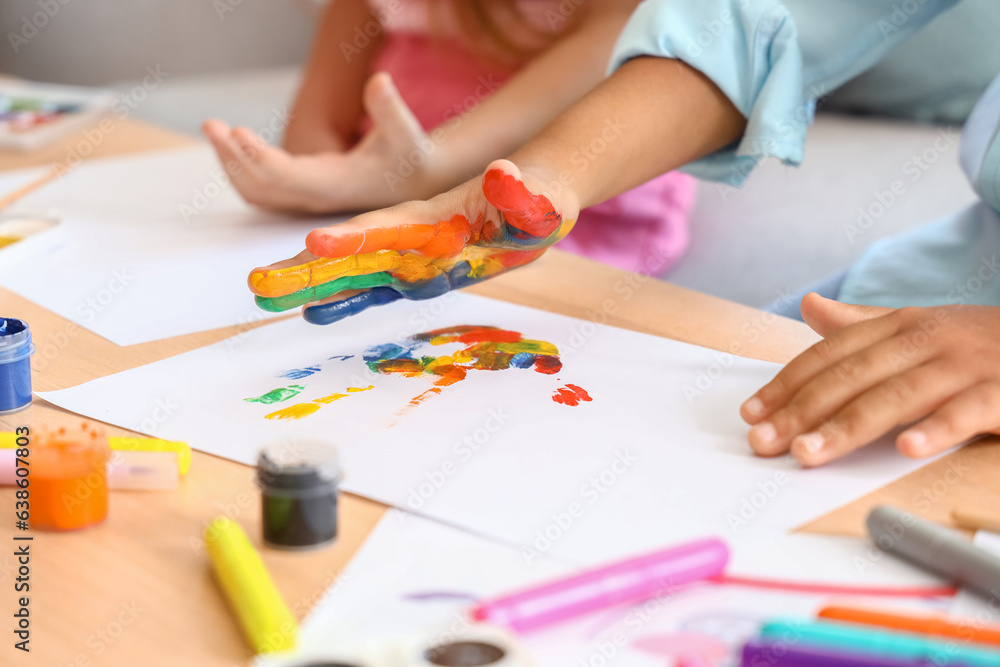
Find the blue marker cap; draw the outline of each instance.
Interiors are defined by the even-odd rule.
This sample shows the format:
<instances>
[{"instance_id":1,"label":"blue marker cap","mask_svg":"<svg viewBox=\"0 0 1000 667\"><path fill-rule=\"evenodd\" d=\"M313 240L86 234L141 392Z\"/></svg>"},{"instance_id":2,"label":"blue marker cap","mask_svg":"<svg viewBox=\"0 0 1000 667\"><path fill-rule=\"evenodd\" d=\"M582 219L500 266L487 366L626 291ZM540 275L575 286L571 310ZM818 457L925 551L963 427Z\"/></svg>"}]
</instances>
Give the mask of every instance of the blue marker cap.
<instances>
[{"instance_id":1,"label":"blue marker cap","mask_svg":"<svg viewBox=\"0 0 1000 667\"><path fill-rule=\"evenodd\" d=\"M0 318L0 415L16 412L28 406L31 401L30 355L34 353L35 347L32 343L30 328L27 323L15 318Z\"/></svg>"}]
</instances>

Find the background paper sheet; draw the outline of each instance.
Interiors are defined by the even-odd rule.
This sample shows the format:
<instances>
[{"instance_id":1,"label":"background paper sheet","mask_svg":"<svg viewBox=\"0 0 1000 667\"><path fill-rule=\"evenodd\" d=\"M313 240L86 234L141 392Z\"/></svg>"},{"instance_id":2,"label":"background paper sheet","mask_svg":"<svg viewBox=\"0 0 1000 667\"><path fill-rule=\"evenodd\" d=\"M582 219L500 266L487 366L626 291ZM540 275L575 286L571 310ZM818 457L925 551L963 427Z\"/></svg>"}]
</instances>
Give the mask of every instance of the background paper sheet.
<instances>
[{"instance_id":1,"label":"background paper sheet","mask_svg":"<svg viewBox=\"0 0 1000 667\"><path fill-rule=\"evenodd\" d=\"M56 228L14 244L0 252L0 285L118 344L127 345L255 321L276 315L258 310L245 282L251 269L300 253L307 233L336 219L300 218L260 212L245 204L228 182L213 152L207 146L142 156L96 160L84 164L58 181L32 193L17 205L21 212L57 216L62 220ZM0 178L0 191L16 187L37 169Z\"/></svg>"},{"instance_id":2,"label":"background paper sheet","mask_svg":"<svg viewBox=\"0 0 1000 667\"><path fill-rule=\"evenodd\" d=\"M709 533L744 542L768 541L923 464L903 458L888 443L876 444L823 469L802 470L788 457L765 459L753 456L746 443L747 428L738 415L738 404L774 375L778 365L739 358L695 346L468 295L456 294L437 302L397 302L328 327L316 327L297 319L275 323L208 347L62 391L41 394L45 399L74 412L156 436L188 441L194 448L250 464L263 443L284 438L315 437L335 441L341 447L346 489L523 547L527 551L593 563ZM558 346L563 367L553 376L514 366L503 371L471 370L466 380L436 388L433 377L372 374L361 357L370 346L405 340L412 334L457 325L494 325ZM571 405L555 402L554 395L570 384L584 389L593 400ZM294 405L308 405L316 412L297 420L266 419L267 415ZM444 355L461 346L445 345L418 353Z\"/></svg>"},{"instance_id":3,"label":"background paper sheet","mask_svg":"<svg viewBox=\"0 0 1000 667\"><path fill-rule=\"evenodd\" d=\"M517 550L414 516L395 511L388 513L303 624L300 639L300 656L316 660L333 658L337 647L359 640L385 644L420 631L439 636L466 626L465 613L473 600L498 596L571 574L575 569L545 556L529 563ZM610 609L524 635L523 644L540 666L549 667L613 664L617 667L662 667L673 663L668 654L655 646L693 645L692 633L716 639L697 643L703 647L725 644L735 648L755 633L762 621L778 616L812 616L823 605L839 602L878 608L940 609L946 602L786 593L729 586L714 586L674 592L636 605ZM937 586L941 582L892 557L881 558L859 572L856 561L868 559L868 543L859 540L798 534L782 537L766 547L737 549L729 574L796 581L889 586ZM289 664L279 660L263 664Z\"/></svg>"}]
</instances>

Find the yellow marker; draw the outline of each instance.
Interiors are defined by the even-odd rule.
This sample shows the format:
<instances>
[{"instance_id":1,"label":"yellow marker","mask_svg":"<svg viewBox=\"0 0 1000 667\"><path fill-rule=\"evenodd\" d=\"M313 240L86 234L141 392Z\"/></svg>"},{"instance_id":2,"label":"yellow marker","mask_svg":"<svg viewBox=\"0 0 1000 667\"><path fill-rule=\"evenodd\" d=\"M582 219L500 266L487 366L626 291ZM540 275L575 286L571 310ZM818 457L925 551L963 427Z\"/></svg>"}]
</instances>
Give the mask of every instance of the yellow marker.
<instances>
[{"instance_id":1,"label":"yellow marker","mask_svg":"<svg viewBox=\"0 0 1000 667\"><path fill-rule=\"evenodd\" d=\"M297 622L275 587L260 557L239 524L225 517L220 517L213 520L206 529L204 537L216 576L231 606L238 616L244 632L256 654L290 650L295 648L298 631Z\"/></svg>"},{"instance_id":2,"label":"yellow marker","mask_svg":"<svg viewBox=\"0 0 1000 667\"><path fill-rule=\"evenodd\" d=\"M115 451L172 452L177 455L179 474L186 475L190 468L192 455L190 446L186 443L177 441L170 441L152 438L114 437L109 437L110 450ZM0 433L0 449L13 449L17 447L16 441L18 436L13 433Z\"/></svg>"}]
</instances>

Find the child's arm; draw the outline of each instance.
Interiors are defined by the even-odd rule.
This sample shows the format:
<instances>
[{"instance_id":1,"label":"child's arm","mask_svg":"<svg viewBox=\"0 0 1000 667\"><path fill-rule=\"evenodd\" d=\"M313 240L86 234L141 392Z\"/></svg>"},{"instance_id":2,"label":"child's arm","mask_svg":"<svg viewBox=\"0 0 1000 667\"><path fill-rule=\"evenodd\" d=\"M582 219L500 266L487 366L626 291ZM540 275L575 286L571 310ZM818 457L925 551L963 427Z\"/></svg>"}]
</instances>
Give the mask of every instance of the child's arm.
<instances>
[{"instance_id":1,"label":"child's arm","mask_svg":"<svg viewBox=\"0 0 1000 667\"><path fill-rule=\"evenodd\" d=\"M467 113L449 120L430 135L436 147L431 159L419 167L425 172L416 176L424 181L420 187L406 193L410 198L427 198L450 188L483 169L486 164L498 156L508 155L533 137L560 113L571 106L603 80L615 41L639 0L591 0L583 5L564 3L580 16L567 16L553 10L547 15L556 28L558 23L578 19L578 23L542 53L533 59L502 87Z\"/></svg>"},{"instance_id":2,"label":"child's arm","mask_svg":"<svg viewBox=\"0 0 1000 667\"><path fill-rule=\"evenodd\" d=\"M806 466L822 465L862 446L897 427L916 422L896 437L897 448L905 455L918 458L938 453L983 433L1000 433L1000 350L995 333L1000 329L1000 306L950 306L893 310L843 304L811 294L802 301L802 313L808 324L826 338L790 362L775 378L742 406L741 414L752 425L749 440L756 453L769 456L790 452Z\"/></svg>"},{"instance_id":3,"label":"child's arm","mask_svg":"<svg viewBox=\"0 0 1000 667\"><path fill-rule=\"evenodd\" d=\"M362 89L382 40L381 29L363 49L355 47L356 27L364 34L367 24L378 24L378 19L371 13L367 0L329 0L315 37L302 82L291 110L291 118L284 134L284 148L294 154L307 154L328 151L342 151L356 141L358 128L362 115Z\"/></svg>"},{"instance_id":4,"label":"child's arm","mask_svg":"<svg viewBox=\"0 0 1000 667\"><path fill-rule=\"evenodd\" d=\"M653 176L728 145L742 134L743 117L709 79L678 61L656 58L637 58L622 67L571 111L562 115L539 138L513 156L516 163L502 159L489 165L485 174L428 201L416 201L358 216L344 223L315 230L306 238L306 251L295 258L253 270L248 281L262 308L282 310L319 301L320 305L306 308L307 320L326 324L398 298L423 299L491 277L534 259L570 231L581 207L641 184ZM600 154L579 162L578 149L604 141Z\"/></svg>"}]
</instances>

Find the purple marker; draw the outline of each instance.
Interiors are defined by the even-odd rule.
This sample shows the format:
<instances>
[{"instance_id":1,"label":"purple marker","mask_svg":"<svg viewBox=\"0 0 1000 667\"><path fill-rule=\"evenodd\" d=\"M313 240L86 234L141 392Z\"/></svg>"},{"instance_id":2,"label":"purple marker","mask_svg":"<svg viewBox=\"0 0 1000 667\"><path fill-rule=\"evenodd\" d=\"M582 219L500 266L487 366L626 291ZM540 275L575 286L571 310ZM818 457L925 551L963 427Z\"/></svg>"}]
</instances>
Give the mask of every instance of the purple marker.
<instances>
[{"instance_id":1,"label":"purple marker","mask_svg":"<svg viewBox=\"0 0 1000 667\"><path fill-rule=\"evenodd\" d=\"M741 667L940 667L940 663L929 659L903 660L867 653L852 653L818 647L814 645L796 645L794 641L765 642L758 640L752 640L745 645L742 652ZM948 667L968 667L964 664L947 662Z\"/></svg>"},{"instance_id":2,"label":"purple marker","mask_svg":"<svg viewBox=\"0 0 1000 667\"><path fill-rule=\"evenodd\" d=\"M526 631L616 605L637 602L657 596L670 594L683 585L716 577L722 573L729 559L729 550L721 539L709 538L620 562L517 593L481 603L472 610L472 617L478 621L486 621L506 626L518 631Z\"/></svg>"}]
</instances>

